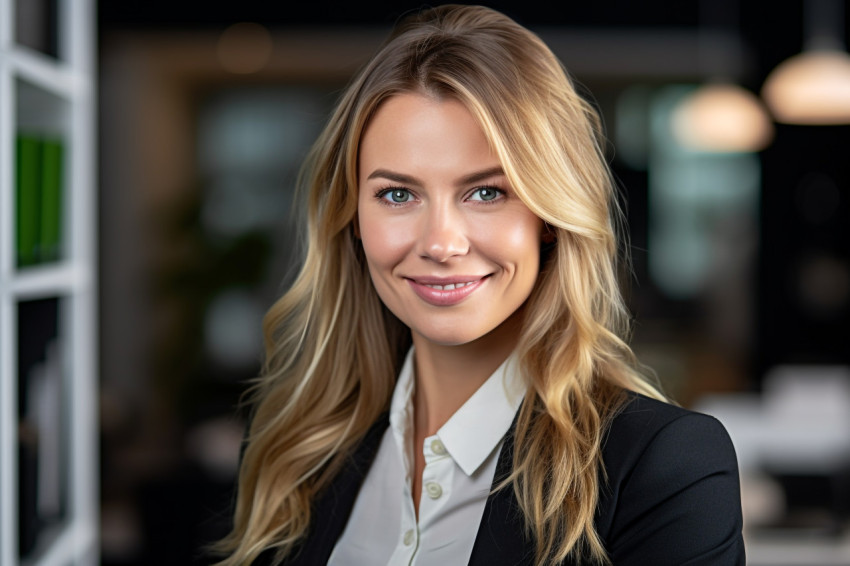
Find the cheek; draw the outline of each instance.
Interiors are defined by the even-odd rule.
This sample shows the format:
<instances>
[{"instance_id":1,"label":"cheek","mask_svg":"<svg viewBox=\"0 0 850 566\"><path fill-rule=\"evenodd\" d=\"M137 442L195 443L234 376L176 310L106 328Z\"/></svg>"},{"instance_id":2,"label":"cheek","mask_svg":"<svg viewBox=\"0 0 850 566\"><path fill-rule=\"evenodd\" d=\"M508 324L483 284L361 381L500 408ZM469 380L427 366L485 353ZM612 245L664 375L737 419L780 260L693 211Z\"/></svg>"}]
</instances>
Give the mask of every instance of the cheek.
<instances>
[{"instance_id":1,"label":"cheek","mask_svg":"<svg viewBox=\"0 0 850 566\"><path fill-rule=\"evenodd\" d=\"M519 214L495 225L488 226L486 232L482 234L489 248L495 253L503 257L506 261L517 265L517 269L525 270L532 269L536 274L542 240L541 233L543 224L537 217L529 214Z\"/></svg>"},{"instance_id":2,"label":"cheek","mask_svg":"<svg viewBox=\"0 0 850 566\"><path fill-rule=\"evenodd\" d=\"M504 245L509 248L518 252L528 252L533 251L535 257L539 255L539 251L541 244L541 239L540 230L536 224L528 223L516 225L511 229L505 231L504 240Z\"/></svg>"},{"instance_id":3,"label":"cheek","mask_svg":"<svg viewBox=\"0 0 850 566\"><path fill-rule=\"evenodd\" d=\"M403 255L407 244L404 235L406 230L399 230L395 222L384 219L378 220L368 214L361 214L359 221L359 233L366 258L374 278L375 274L375 268L390 266L398 261Z\"/></svg>"}]
</instances>

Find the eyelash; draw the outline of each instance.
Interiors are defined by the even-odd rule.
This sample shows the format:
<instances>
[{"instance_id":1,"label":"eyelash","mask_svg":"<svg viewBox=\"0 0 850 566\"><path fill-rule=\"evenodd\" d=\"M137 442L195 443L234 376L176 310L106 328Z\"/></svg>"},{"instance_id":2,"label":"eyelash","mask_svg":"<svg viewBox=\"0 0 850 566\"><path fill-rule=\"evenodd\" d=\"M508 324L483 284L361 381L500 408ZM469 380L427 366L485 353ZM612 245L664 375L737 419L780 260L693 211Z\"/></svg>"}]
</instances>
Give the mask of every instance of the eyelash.
<instances>
[{"instance_id":1,"label":"eyelash","mask_svg":"<svg viewBox=\"0 0 850 566\"><path fill-rule=\"evenodd\" d=\"M407 188L399 186L391 186L382 188L376 191L375 198L386 206L395 207L403 206L411 201L397 203L385 198L389 194L394 191L404 191L413 198L413 193ZM504 199L507 193L504 189L491 185L482 185L474 188L464 200L472 200L471 196L485 189L496 191L497 195L491 200L476 199L474 202L485 205L494 204Z\"/></svg>"}]
</instances>

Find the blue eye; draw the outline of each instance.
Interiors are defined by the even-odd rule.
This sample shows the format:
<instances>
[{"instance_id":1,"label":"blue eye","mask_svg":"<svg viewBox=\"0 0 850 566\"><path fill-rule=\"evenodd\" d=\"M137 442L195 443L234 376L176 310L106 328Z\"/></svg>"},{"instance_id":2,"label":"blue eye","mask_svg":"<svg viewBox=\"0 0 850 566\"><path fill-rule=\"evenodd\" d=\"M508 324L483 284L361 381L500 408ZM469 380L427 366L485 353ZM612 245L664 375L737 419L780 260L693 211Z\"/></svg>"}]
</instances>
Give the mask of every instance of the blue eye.
<instances>
[{"instance_id":1,"label":"blue eye","mask_svg":"<svg viewBox=\"0 0 850 566\"><path fill-rule=\"evenodd\" d=\"M395 204L400 204L408 202L412 199L412 194L406 189L397 188L393 189L388 189L384 191L379 195L381 199L383 199Z\"/></svg>"},{"instance_id":2,"label":"blue eye","mask_svg":"<svg viewBox=\"0 0 850 566\"><path fill-rule=\"evenodd\" d=\"M485 201L491 201L499 197L503 192L499 189L492 187L481 187L474 190L470 197L470 200Z\"/></svg>"}]
</instances>

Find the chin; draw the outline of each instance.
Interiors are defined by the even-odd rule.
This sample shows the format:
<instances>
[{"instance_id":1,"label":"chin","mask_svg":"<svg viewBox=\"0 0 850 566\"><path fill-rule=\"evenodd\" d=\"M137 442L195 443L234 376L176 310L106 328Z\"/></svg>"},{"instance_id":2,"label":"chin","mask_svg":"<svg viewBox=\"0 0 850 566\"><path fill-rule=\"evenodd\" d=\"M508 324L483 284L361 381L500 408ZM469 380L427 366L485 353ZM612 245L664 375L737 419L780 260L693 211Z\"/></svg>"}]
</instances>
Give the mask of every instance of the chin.
<instances>
[{"instance_id":1,"label":"chin","mask_svg":"<svg viewBox=\"0 0 850 566\"><path fill-rule=\"evenodd\" d=\"M456 346L461 346L475 341L475 340L481 336L469 336L464 333L452 332L447 332L443 333L418 333L421 339L427 342L435 345L447 347Z\"/></svg>"},{"instance_id":2,"label":"chin","mask_svg":"<svg viewBox=\"0 0 850 566\"><path fill-rule=\"evenodd\" d=\"M414 330L414 334L418 335L420 339L435 345L449 347L466 345L477 341L489 335L495 329L489 328L482 329L478 328L471 328L468 324L464 325L462 321L449 327L441 328L422 328Z\"/></svg>"}]
</instances>

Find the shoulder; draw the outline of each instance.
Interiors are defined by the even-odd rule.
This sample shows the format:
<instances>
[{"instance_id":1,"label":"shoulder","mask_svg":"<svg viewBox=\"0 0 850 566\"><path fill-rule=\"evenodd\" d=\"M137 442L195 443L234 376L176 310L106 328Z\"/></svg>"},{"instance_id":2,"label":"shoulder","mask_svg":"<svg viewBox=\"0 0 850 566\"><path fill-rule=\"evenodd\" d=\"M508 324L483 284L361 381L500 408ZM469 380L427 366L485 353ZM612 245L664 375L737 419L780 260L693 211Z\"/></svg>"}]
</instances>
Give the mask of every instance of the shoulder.
<instances>
[{"instance_id":1,"label":"shoulder","mask_svg":"<svg viewBox=\"0 0 850 566\"><path fill-rule=\"evenodd\" d=\"M632 473L640 466L670 464L679 472L687 468L699 469L705 466L726 465L737 471L737 461L732 443L726 430L716 418L643 396L637 393L627 392L628 400L612 419L603 443L603 456L608 474L616 477L628 471ZM663 476L663 470L656 470L657 474Z\"/></svg>"},{"instance_id":2,"label":"shoulder","mask_svg":"<svg viewBox=\"0 0 850 566\"><path fill-rule=\"evenodd\" d=\"M631 564L632 558L639 557L635 563L672 564L739 564L743 557L742 526L737 461L733 445L723 425L716 418L629 392L628 400L612 420L603 445L605 473L597 518L597 527L617 564ZM665 540L678 540L677 549L654 538L663 532Z\"/></svg>"}]
</instances>

